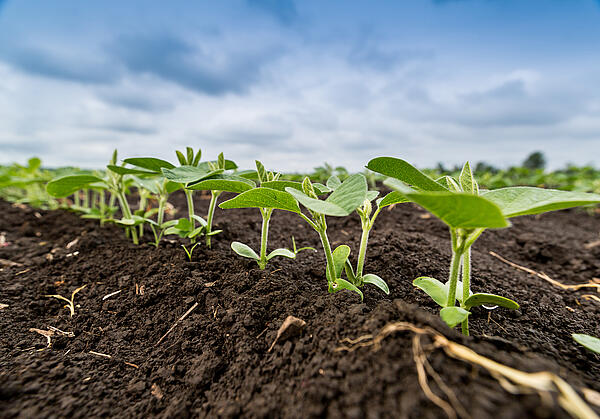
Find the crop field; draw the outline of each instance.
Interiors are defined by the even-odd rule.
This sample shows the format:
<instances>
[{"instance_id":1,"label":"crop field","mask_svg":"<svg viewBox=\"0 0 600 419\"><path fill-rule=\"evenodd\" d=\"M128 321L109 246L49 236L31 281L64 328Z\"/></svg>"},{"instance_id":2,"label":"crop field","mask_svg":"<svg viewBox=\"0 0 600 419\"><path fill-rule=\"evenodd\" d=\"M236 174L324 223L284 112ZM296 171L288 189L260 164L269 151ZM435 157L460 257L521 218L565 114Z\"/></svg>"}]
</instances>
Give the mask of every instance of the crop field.
<instances>
[{"instance_id":1,"label":"crop field","mask_svg":"<svg viewBox=\"0 0 600 419\"><path fill-rule=\"evenodd\" d=\"M222 154L206 158L198 148L175 151L172 161L142 156L111 156L105 170L45 169L37 158L0 169L0 417L270 417L551 418L598 418L600 407L600 171L591 167L571 167L547 173L532 160L522 166L501 170L483 164L421 170L397 156L371 158L359 174L326 164L307 174L277 173L256 160L255 167L242 168Z\"/></svg>"}]
</instances>

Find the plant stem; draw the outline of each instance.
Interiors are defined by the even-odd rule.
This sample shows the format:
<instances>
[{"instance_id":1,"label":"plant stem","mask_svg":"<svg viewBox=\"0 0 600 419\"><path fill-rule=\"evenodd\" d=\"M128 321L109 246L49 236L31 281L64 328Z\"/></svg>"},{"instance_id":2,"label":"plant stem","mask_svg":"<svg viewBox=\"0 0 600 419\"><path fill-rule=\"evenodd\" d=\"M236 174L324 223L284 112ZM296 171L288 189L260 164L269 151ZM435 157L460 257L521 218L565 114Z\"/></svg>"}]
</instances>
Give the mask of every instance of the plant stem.
<instances>
[{"instance_id":1,"label":"plant stem","mask_svg":"<svg viewBox=\"0 0 600 419\"><path fill-rule=\"evenodd\" d=\"M186 196L188 211L188 218L191 224L191 230L192 232L195 228L195 221L193 217L194 213L193 192L193 191L184 188L184 192ZM190 243L195 243L195 238L190 238Z\"/></svg>"},{"instance_id":2,"label":"plant stem","mask_svg":"<svg viewBox=\"0 0 600 419\"><path fill-rule=\"evenodd\" d=\"M363 270L366 257L366 253L369 236L370 230L372 225L368 219L363 219L362 226L362 233L359 251L359 253L356 271L356 278L358 279L362 278L363 274Z\"/></svg>"},{"instance_id":3,"label":"plant stem","mask_svg":"<svg viewBox=\"0 0 600 419\"><path fill-rule=\"evenodd\" d=\"M327 225L326 227L325 217L321 215L322 219L319 228L317 231L320 237L324 252L326 256L327 264L326 268L329 272L329 285L335 281L336 277L335 267L333 259L331 247L326 233Z\"/></svg>"},{"instance_id":4,"label":"plant stem","mask_svg":"<svg viewBox=\"0 0 600 419\"><path fill-rule=\"evenodd\" d=\"M263 222L262 223L261 242L260 259L258 263L260 269L263 270L265 269L267 262L267 250L268 232L270 217L272 213L272 209L264 208L260 208L261 213Z\"/></svg>"},{"instance_id":5,"label":"plant stem","mask_svg":"<svg viewBox=\"0 0 600 419\"><path fill-rule=\"evenodd\" d=\"M123 192L119 191L117 194L117 198L119 201L123 215L123 218L128 219L132 219L132 215L126 198ZM135 227L131 227L127 229L130 231L132 239L134 244L139 244L138 239L137 233Z\"/></svg>"},{"instance_id":6,"label":"plant stem","mask_svg":"<svg viewBox=\"0 0 600 419\"><path fill-rule=\"evenodd\" d=\"M89 202L89 194L87 189L83 189L83 201L82 206L87 209L90 207Z\"/></svg>"},{"instance_id":7,"label":"plant stem","mask_svg":"<svg viewBox=\"0 0 600 419\"><path fill-rule=\"evenodd\" d=\"M159 205L158 209L157 222L159 226L160 229L162 225L164 220L164 214L167 200L167 196L161 195L159 197Z\"/></svg>"},{"instance_id":8,"label":"plant stem","mask_svg":"<svg viewBox=\"0 0 600 419\"><path fill-rule=\"evenodd\" d=\"M78 189L73 195L73 205L74 207L78 207L79 205L79 195L80 191Z\"/></svg>"},{"instance_id":9,"label":"plant stem","mask_svg":"<svg viewBox=\"0 0 600 419\"><path fill-rule=\"evenodd\" d=\"M460 266L461 254L457 251L453 249L451 263L450 267L449 284L448 298L446 306L451 307L455 306L456 294L456 290Z\"/></svg>"},{"instance_id":10,"label":"plant stem","mask_svg":"<svg viewBox=\"0 0 600 419\"><path fill-rule=\"evenodd\" d=\"M463 306L465 301L469 298L470 294L470 274L471 268L470 263L471 249L468 247L462 256L462 266L463 270L462 272L463 294ZM467 336L469 335L468 322L468 316L462 323L462 333Z\"/></svg>"},{"instance_id":11,"label":"plant stem","mask_svg":"<svg viewBox=\"0 0 600 419\"><path fill-rule=\"evenodd\" d=\"M206 244L210 249L211 245L211 238L210 234L212 230L212 224L214 215L215 207L216 209L217 200L222 191L215 190L211 190L211 199L208 212L207 219L206 243Z\"/></svg>"}]
</instances>

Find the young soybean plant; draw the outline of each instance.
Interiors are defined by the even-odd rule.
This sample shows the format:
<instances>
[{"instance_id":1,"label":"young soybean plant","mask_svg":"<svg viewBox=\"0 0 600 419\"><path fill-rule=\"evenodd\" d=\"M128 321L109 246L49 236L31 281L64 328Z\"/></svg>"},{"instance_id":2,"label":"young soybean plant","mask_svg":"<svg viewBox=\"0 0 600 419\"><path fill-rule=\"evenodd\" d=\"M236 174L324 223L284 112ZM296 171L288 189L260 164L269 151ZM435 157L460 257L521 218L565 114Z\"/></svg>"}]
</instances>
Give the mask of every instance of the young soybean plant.
<instances>
[{"instance_id":1,"label":"young soybean plant","mask_svg":"<svg viewBox=\"0 0 600 419\"><path fill-rule=\"evenodd\" d=\"M178 234L183 237L188 237L193 244L197 236L205 233L206 239L206 244L210 247L212 235L219 234L220 230L212 231L212 224L218 196L225 190L211 189L211 199L206 220L194 214L193 199L193 192L197 190L205 190L207 183L202 182L209 179L213 180L218 179L221 174L223 179L227 178L231 176L224 173L227 170L237 169L237 165L233 162L229 160L225 160L221 152L217 160L218 161L200 162L201 153L199 149L195 156L192 149L187 147L187 157L177 150L177 156L182 166L170 169L168 168L162 168L163 175L169 180L174 182L183 184L188 204L188 212L189 216L187 220L182 219L174 226L168 229L165 234ZM195 223L196 221L200 223L200 227L196 228Z\"/></svg>"},{"instance_id":2,"label":"young soybean plant","mask_svg":"<svg viewBox=\"0 0 600 419\"><path fill-rule=\"evenodd\" d=\"M359 253L357 261L356 270L354 270L348 257L344 265L344 269L350 282L358 287L362 287L366 283L370 283L378 287L387 294L389 294L389 288L384 280L375 274L363 274L366 257L367 246L370 232L374 225L376 219L382 209L393 204L407 202L407 198L398 192L394 191L384 197L376 200L376 209L374 213L372 201L376 199L379 194L379 191L367 191L367 195L362 205L355 209L361 220L362 233L360 242ZM331 176L327 182L327 187L334 192L342 183L337 176Z\"/></svg>"},{"instance_id":3,"label":"young soybean plant","mask_svg":"<svg viewBox=\"0 0 600 419\"><path fill-rule=\"evenodd\" d=\"M241 256L255 260L261 270L265 269L268 261L277 256L279 256L295 259L297 254L303 250L314 249L307 246L297 250L293 236L292 239L293 251L286 248L279 248L274 250L267 255L267 247L269 223L273 211L277 208L271 200L282 199L282 202L287 202L291 203L294 199L290 196L284 196L288 193L281 191L273 192L260 187L264 184L271 185L277 184L279 180L280 174L271 172L266 170L261 162L256 159L256 173L259 186L246 191L227 201L220 204L219 207L223 209L244 208L254 205L259 209L262 217L261 242L260 256L251 248L247 245L240 242L235 241L231 243L231 247L234 252ZM290 207L297 208L297 203L296 206L290 205Z\"/></svg>"},{"instance_id":4,"label":"young soybean plant","mask_svg":"<svg viewBox=\"0 0 600 419\"><path fill-rule=\"evenodd\" d=\"M354 273L348 274L348 280L341 278L343 268L350 265L347 263L350 253L350 248L346 245L340 245L333 252L327 235L326 216L346 216L362 206L367 198L367 183L363 174L356 174L349 177L343 182L339 182L339 179L329 179L328 184L333 191L325 200L320 200L314 186L307 176L302 183L302 191L291 187L286 187L285 191L292 195L295 199L307 208L311 217L309 218L300 212L299 214L319 235L327 261L326 274L329 292L333 293L342 289L346 289L357 292L363 300L363 294L358 287L366 283L370 283L389 293L386 283L377 276L361 275L359 279Z\"/></svg>"},{"instance_id":5,"label":"young soybean plant","mask_svg":"<svg viewBox=\"0 0 600 419\"><path fill-rule=\"evenodd\" d=\"M110 163L107 167L106 175L102 178L96 175L82 174L69 175L58 178L51 181L47 184L47 192L54 197L66 197L82 189L88 188L93 189L101 189L108 190L112 196L116 196L120 206L122 214L122 220L116 220L116 222L126 227L126 232L130 234L134 244L138 244L138 236L135 227L140 221L135 219L129 206L126 196L127 186L125 176L121 166L116 166L117 156L117 150L114 150Z\"/></svg>"},{"instance_id":6,"label":"young soybean plant","mask_svg":"<svg viewBox=\"0 0 600 419\"><path fill-rule=\"evenodd\" d=\"M451 327L461 324L463 334L468 335L468 318L472 307L489 304L512 309L520 308L517 303L507 298L491 294L481 293L472 294L470 289L471 269L471 247L480 235L488 228L502 228L510 226L508 219L515 216L534 214L600 202L600 195L527 187L512 187L480 192L467 162L464 166L457 180L447 176L434 181L404 160L388 157L380 157L369 161L367 168L392 178L387 184L399 190L407 199L420 205L449 226L452 246L449 280L443 283L434 278L422 277L416 278L413 284L424 291L438 304L442 307L440 314L443 320ZM461 264L463 281L459 281ZM456 307L456 300L461 304Z\"/></svg>"}]
</instances>

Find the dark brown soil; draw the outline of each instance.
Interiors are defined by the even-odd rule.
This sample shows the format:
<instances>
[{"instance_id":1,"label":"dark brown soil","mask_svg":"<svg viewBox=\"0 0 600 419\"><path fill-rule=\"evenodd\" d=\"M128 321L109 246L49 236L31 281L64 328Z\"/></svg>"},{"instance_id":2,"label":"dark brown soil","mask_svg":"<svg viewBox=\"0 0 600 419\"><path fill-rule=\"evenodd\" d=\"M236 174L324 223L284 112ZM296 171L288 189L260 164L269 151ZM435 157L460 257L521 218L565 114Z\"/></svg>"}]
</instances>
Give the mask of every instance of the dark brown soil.
<instances>
[{"instance_id":1,"label":"dark brown soil","mask_svg":"<svg viewBox=\"0 0 600 419\"><path fill-rule=\"evenodd\" d=\"M584 246L599 239L600 217L578 209L516 219L512 228L486 232L473 248L473 290L502 294L521 303L520 311L475 309L470 321L472 337L466 339L440 322L434 302L410 284L415 277L425 275L445 279L449 262L449 236L445 227L410 203L381 213L370 239L366 270L387 280L391 293L388 297L375 288L366 288L364 303L353 292L327 293L324 260L316 233L294 214L275 211L271 224L269 248L289 246L292 234L300 246L316 246L320 253L302 252L296 261L275 258L264 272L232 252L228 244L235 239L258 249L261 219L257 210L217 210L216 226L225 232L215 237L212 250L198 245L190 263L177 241L163 242L158 250L148 244L148 233L140 246L132 245L117 226L103 226L64 211L41 211L0 202L0 228L9 244L0 248L0 303L9 305L0 310L0 417L299 417L399 417L426 418L445 417L444 412L426 397L418 382L410 332L400 332L387 337L378 351L365 347L350 352L336 351L342 340L377 332L389 322L404 321L431 328L487 357L523 371L552 371L578 389L586 387L600 392L600 357L573 343L571 332L600 335L600 303L583 295L600 295L595 290L564 291L533 275L512 268L489 254L491 250L514 262L545 273L563 283L585 283L600 275L600 246ZM429 354L429 361L473 418L569 417L555 401L535 394L519 395L508 393L486 370L449 357L437 349ZM357 216L342 219L329 218L329 234L333 244L348 243L356 254L360 230ZM303 332L279 343L268 352L279 328L289 314L307 322ZM43 296L56 293L66 296L82 284L87 286L74 298L77 306L74 318L59 300ZM74 336L55 336L49 349L46 338L30 328L47 330L53 326ZM196 302L198 306L158 344L159 339ZM198 196L198 214L205 214L208 201ZM185 202L177 195L171 200L177 207ZM444 395L430 377L432 391Z\"/></svg>"}]
</instances>

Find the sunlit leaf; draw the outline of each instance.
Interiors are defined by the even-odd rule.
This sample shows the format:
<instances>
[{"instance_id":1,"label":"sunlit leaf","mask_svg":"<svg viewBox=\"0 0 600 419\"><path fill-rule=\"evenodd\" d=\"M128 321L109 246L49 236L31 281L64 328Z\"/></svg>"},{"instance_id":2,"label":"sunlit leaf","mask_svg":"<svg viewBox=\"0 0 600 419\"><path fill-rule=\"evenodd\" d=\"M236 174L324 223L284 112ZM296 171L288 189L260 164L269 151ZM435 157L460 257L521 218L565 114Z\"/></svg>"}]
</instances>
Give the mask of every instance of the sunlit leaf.
<instances>
[{"instance_id":1,"label":"sunlit leaf","mask_svg":"<svg viewBox=\"0 0 600 419\"><path fill-rule=\"evenodd\" d=\"M470 312L462 308L454 306L455 307L446 307L441 309L440 314L442 319L448 326L452 328L466 320L470 314Z\"/></svg>"},{"instance_id":2,"label":"sunlit leaf","mask_svg":"<svg viewBox=\"0 0 600 419\"><path fill-rule=\"evenodd\" d=\"M296 258L296 254L288 249L284 248L278 248L269 253L268 257L267 255L267 260L269 260L274 257L279 256L285 257L287 258L294 259Z\"/></svg>"},{"instance_id":3,"label":"sunlit leaf","mask_svg":"<svg viewBox=\"0 0 600 419\"><path fill-rule=\"evenodd\" d=\"M79 190L89 186L91 183L98 182L104 182L103 179L96 176L88 175L71 175L52 180L47 185L47 192L52 196L61 198L68 196Z\"/></svg>"},{"instance_id":4,"label":"sunlit leaf","mask_svg":"<svg viewBox=\"0 0 600 419\"><path fill-rule=\"evenodd\" d=\"M229 200L228 200L218 205L222 209L245 208L271 208L285 210L298 213L300 209L297 202L290 194L273 189L260 187L246 191Z\"/></svg>"},{"instance_id":5,"label":"sunlit leaf","mask_svg":"<svg viewBox=\"0 0 600 419\"><path fill-rule=\"evenodd\" d=\"M532 187L509 187L488 191L481 194L481 195L497 205L506 217L511 217L523 215L528 215L569 208L583 205L600 203L600 195L591 193L565 191Z\"/></svg>"},{"instance_id":6,"label":"sunlit leaf","mask_svg":"<svg viewBox=\"0 0 600 419\"><path fill-rule=\"evenodd\" d=\"M487 304L491 305L495 305L506 308L511 309L517 309L520 307L519 304L512 300L501 296L491 294L481 293L475 293L468 298L464 303L465 307L469 310L471 307L483 305Z\"/></svg>"},{"instance_id":7,"label":"sunlit leaf","mask_svg":"<svg viewBox=\"0 0 600 419\"><path fill-rule=\"evenodd\" d=\"M234 252L243 257L244 257L256 260L260 260L260 258L256 253L255 251L245 244L235 241L231 243L231 248L232 248Z\"/></svg>"},{"instance_id":8,"label":"sunlit leaf","mask_svg":"<svg viewBox=\"0 0 600 419\"><path fill-rule=\"evenodd\" d=\"M447 305L448 293L448 286L445 284L434 278L428 277L420 277L413 280L413 285L423 291L433 299L436 303L442 307L444 307Z\"/></svg>"},{"instance_id":9,"label":"sunlit leaf","mask_svg":"<svg viewBox=\"0 0 600 419\"><path fill-rule=\"evenodd\" d=\"M367 274L362 277L363 283L367 284L371 284L377 287L387 294L389 294L390 293L389 288L387 284L383 279L378 276L374 274Z\"/></svg>"},{"instance_id":10,"label":"sunlit leaf","mask_svg":"<svg viewBox=\"0 0 600 419\"><path fill-rule=\"evenodd\" d=\"M584 334L572 334L573 339L580 344L589 350L596 353L600 354L600 340L599 338Z\"/></svg>"},{"instance_id":11,"label":"sunlit leaf","mask_svg":"<svg viewBox=\"0 0 600 419\"><path fill-rule=\"evenodd\" d=\"M366 167L371 170L393 178L395 178L424 191L447 191L447 189L417 169L409 163L401 159L390 157L379 157L369 161Z\"/></svg>"}]
</instances>

